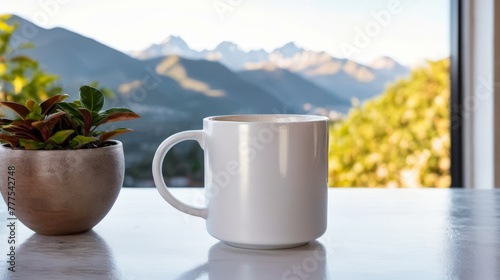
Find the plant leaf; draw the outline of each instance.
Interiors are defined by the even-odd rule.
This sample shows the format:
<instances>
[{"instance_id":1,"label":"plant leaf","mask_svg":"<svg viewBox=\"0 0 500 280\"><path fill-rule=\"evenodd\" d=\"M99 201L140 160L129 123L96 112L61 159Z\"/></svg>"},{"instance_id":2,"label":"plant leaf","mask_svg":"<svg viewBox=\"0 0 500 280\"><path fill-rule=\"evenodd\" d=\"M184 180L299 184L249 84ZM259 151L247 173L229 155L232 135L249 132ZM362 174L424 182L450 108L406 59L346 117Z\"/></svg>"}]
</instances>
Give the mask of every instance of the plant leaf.
<instances>
[{"instance_id":1,"label":"plant leaf","mask_svg":"<svg viewBox=\"0 0 500 280\"><path fill-rule=\"evenodd\" d=\"M122 134L133 131L130 129L124 128L120 128L112 131L107 132L100 136L99 140L103 143L116 136Z\"/></svg>"},{"instance_id":2,"label":"plant leaf","mask_svg":"<svg viewBox=\"0 0 500 280\"><path fill-rule=\"evenodd\" d=\"M29 130L30 130L34 127L32 127L32 123L36 121L34 120L14 120L12 123L12 125L25 128Z\"/></svg>"},{"instance_id":3,"label":"plant leaf","mask_svg":"<svg viewBox=\"0 0 500 280\"><path fill-rule=\"evenodd\" d=\"M66 112L62 111L54 114L49 115L43 122L47 125L48 130L52 132L53 131L55 126L64 115L66 115Z\"/></svg>"},{"instance_id":4,"label":"plant leaf","mask_svg":"<svg viewBox=\"0 0 500 280\"><path fill-rule=\"evenodd\" d=\"M65 112L69 115L74 117L81 121L83 123L84 123L84 119L82 113L77 109L76 109L68 103L64 102L55 103L57 104L55 105L59 107L58 108Z\"/></svg>"},{"instance_id":5,"label":"plant leaf","mask_svg":"<svg viewBox=\"0 0 500 280\"><path fill-rule=\"evenodd\" d=\"M42 121L36 121L38 122L33 122L32 125L33 127L37 128L40 132L45 142L48 141L48 140L50 136L50 132L46 124Z\"/></svg>"},{"instance_id":6,"label":"plant leaf","mask_svg":"<svg viewBox=\"0 0 500 280\"><path fill-rule=\"evenodd\" d=\"M45 115L50 112L50 109L57 103L62 101L68 97L70 96L68 95L65 94L61 95L56 95L51 97L44 101L40 104L41 110L41 114L44 115Z\"/></svg>"},{"instance_id":7,"label":"plant leaf","mask_svg":"<svg viewBox=\"0 0 500 280\"><path fill-rule=\"evenodd\" d=\"M27 100L25 104L25 107L29 109L30 112L36 112L40 114L41 114L41 108L39 104L33 100Z\"/></svg>"},{"instance_id":8,"label":"plant leaf","mask_svg":"<svg viewBox=\"0 0 500 280\"><path fill-rule=\"evenodd\" d=\"M131 110L124 108L112 108L107 110L100 114L100 118L98 120L99 122L93 124L96 126L106 123L135 119L140 118L140 116Z\"/></svg>"},{"instance_id":9,"label":"plant leaf","mask_svg":"<svg viewBox=\"0 0 500 280\"><path fill-rule=\"evenodd\" d=\"M106 133L108 131L92 131L94 132L90 133L90 136L93 137L99 136Z\"/></svg>"},{"instance_id":10,"label":"plant leaf","mask_svg":"<svg viewBox=\"0 0 500 280\"><path fill-rule=\"evenodd\" d=\"M12 123L12 120L6 119L0 119L0 126L7 125L8 125Z\"/></svg>"},{"instance_id":11,"label":"plant leaf","mask_svg":"<svg viewBox=\"0 0 500 280\"><path fill-rule=\"evenodd\" d=\"M47 143L32 140L24 139L20 139L19 142L20 146L24 147L26 149L31 150L35 150L45 148L46 144Z\"/></svg>"},{"instance_id":12,"label":"plant leaf","mask_svg":"<svg viewBox=\"0 0 500 280\"><path fill-rule=\"evenodd\" d=\"M32 133L28 132L17 132L12 135L18 139L27 139L37 141L39 142L44 140L40 138L33 135Z\"/></svg>"},{"instance_id":13,"label":"plant leaf","mask_svg":"<svg viewBox=\"0 0 500 280\"><path fill-rule=\"evenodd\" d=\"M26 117L26 119L30 119L33 120L38 121L43 119L43 116L37 112L30 112Z\"/></svg>"},{"instance_id":14,"label":"plant leaf","mask_svg":"<svg viewBox=\"0 0 500 280\"><path fill-rule=\"evenodd\" d=\"M41 134L39 133L38 133L37 129L32 126L33 120L20 120L16 121L13 121L11 125L7 125L2 127L2 130L13 134L13 136L20 138L32 139L35 140L40 141L44 138L41 138Z\"/></svg>"},{"instance_id":15,"label":"plant leaf","mask_svg":"<svg viewBox=\"0 0 500 280\"><path fill-rule=\"evenodd\" d=\"M76 137L71 140L71 148L76 149L80 148L85 145L93 142L98 141L98 140L94 138L88 137L81 135L77 135Z\"/></svg>"},{"instance_id":16,"label":"plant leaf","mask_svg":"<svg viewBox=\"0 0 500 280\"><path fill-rule=\"evenodd\" d=\"M60 122L57 123L59 124L57 128L60 130L72 129L76 130L76 128L75 123L74 125L72 121L71 123L70 117L68 115L64 115L66 116L61 117Z\"/></svg>"},{"instance_id":17,"label":"plant leaf","mask_svg":"<svg viewBox=\"0 0 500 280\"><path fill-rule=\"evenodd\" d=\"M36 128L33 127L30 122L29 126L22 121L14 121L11 125L3 126L2 129L4 131L12 133L24 133L32 135L35 130L36 132ZM33 135L34 139L38 139L37 137Z\"/></svg>"},{"instance_id":18,"label":"plant leaf","mask_svg":"<svg viewBox=\"0 0 500 280\"><path fill-rule=\"evenodd\" d=\"M19 145L19 141L16 137L9 135L4 134L0 134L0 140L4 140L8 142L11 146L12 147L17 147Z\"/></svg>"},{"instance_id":19,"label":"plant leaf","mask_svg":"<svg viewBox=\"0 0 500 280\"><path fill-rule=\"evenodd\" d=\"M19 55L19 56L14 57L10 59L9 60L13 62L23 62L31 64L37 64L37 62L31 58L27 56L23 55Z\"/></svg>"},{"instance_id":20,"label":"plant leaf","mask_svg":"<svg viewBox=\"0 0 500 280\"><path fill-rule=\"evenodd\" d=\"M88 109L90 111L95 111L97 112L101 110L104 104L104 96L102 92L95 88L88 86L83 86L81 87L80 88L80 100L83 106L84 107Z\"/></svg>"},{"instance_id":21,"label":"plant leaf","mask_svg":"<svg viewBox=\"0 0 500 280\"><path fill-rule=\"evenodd\" d=\"M48 139L50 141L52 141L56 143L56 144L60 144L64 142L70 135L74 133L74 130L62 130L57 132Z\"/></svg>"},{"instance_id":22,"label":"plant leaf","mask_svg":"<svg viewBox=\"0 0 500 280\"><path fill-rule=\"evenodd\" d=\"M92 117L90 111L84 108L79 108L81 109L77 109L82 113L84 120L84 136L88 136L90 131L90 129L92 122Z\"/></svg>"},{"instance_id":23,"label":"plant leaf","mask_svg":"<svg viewBox=\"0 0 500 280\"><path fill-rule=\"evenodd\" d=\"M75 108L82 108L82 104L81 104L80 100L76 100L71 104L73 104L77 107Z\"/></svg>"},{"instance_id":24,"label":"plant leaf","mask_svg":"<svg viewBox=\"0 0 500 280\"><path fill-rule=\"evenodd\" d=\"M26 117L26 119L38 120L42 120L43 118L41 114L42 110L39 104L33 100L27 100L25 106L30 112Z\"/></svg>"},{"instance_id":25,"label":"plant leaf","mask_svg":"<svg viewBox=\"0 0 500 280\"><path fill-rule=\"evenodd\" d=\"M15 102L4 101L0 101L0 105L1 104L7 107L12 110L17 114L24 120L29 113L30 113L30 110L23 105Z\"/></svg>"}]
</instances>

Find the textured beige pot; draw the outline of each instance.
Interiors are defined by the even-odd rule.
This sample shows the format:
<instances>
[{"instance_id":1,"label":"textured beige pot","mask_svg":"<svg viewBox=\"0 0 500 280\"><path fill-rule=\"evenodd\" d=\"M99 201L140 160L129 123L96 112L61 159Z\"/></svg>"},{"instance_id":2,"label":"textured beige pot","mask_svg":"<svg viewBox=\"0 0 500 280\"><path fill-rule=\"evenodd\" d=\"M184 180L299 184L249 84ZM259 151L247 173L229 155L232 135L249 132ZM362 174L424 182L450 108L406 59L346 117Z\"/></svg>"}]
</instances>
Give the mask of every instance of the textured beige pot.
<instances>
[{"instance_id":1,"label":"textured beige pot","mask_svg":"<svg viewBox=\"0 0 500 280\"><path fill-rule=\"evenodd\" d=\"M122 186L124 173L124 159L122 143L118 141L112 141L116 145L93 149L71 150L16 150L0 145L0 190L5 201L8 202L9 192L11 197L15 198L15 207L15 215L25 225L39 234L50 235L61 235L78 233L88 231L103 219L114 203ZM9 182L15 182L14 196L9 188ZM9 172L9 166L15 167L13 177Z\"/></svg>"}]
</instances>

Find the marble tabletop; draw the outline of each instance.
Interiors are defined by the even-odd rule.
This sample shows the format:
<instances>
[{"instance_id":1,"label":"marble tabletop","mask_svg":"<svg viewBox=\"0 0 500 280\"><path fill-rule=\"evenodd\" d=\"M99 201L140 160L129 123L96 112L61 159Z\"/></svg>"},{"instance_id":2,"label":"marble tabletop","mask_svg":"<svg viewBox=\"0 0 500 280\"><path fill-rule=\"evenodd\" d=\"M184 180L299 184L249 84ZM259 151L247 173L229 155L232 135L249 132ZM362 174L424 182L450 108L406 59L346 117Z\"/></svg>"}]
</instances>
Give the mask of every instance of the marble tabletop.
<instances>
[{"instance_id":1,"label":"marble tabletop","mask_svg":"<svg viewBox=\"0 0 500 280\"><path fill-rule=\"evenodd\" d=\"M210 279L259 279L288 279L293 280L316 279L478 279L483 280L500 279L500 190L402 189L329 189L328 231L318 240L298 248L282 250L252 250L235 248L218 241L206 233L204 220L180 213L164 202L155 189L123 189L111 211L92 231L82 234L66 236L44 236L36 234L18 222L16 230L15 272L9 271L9 230L5 203L0 203L0 275L2 279ZM173 189L174 194L188 203L201 205L203 189L182 189Z\"/></svg>"}]
</instances>

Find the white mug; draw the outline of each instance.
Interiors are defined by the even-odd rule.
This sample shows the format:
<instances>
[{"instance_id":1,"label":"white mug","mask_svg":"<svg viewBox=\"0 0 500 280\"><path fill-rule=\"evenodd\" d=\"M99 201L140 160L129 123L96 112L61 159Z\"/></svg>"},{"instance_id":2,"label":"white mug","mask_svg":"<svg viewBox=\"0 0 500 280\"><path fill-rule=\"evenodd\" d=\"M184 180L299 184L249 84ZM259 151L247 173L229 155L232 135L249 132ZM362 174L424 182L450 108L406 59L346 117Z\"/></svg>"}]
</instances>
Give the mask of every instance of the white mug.
<instances>
[{"instance_id":1,"label":"white mug","mask_svg":"<svg viewBox=\"0 0 500 280\"><path fill-rule=\"evenodd\" d=\"M155 184L162 197L175 208L185 213L206 219L207 231L214 237L236 247L259 249L272 249L296 247L318 238L325 232L327 223L328 136L328 118L319 116L303 115L230 115L224 116L207 117L203 121L203 130L184 131L171 136L161 143L155 154L152 167ZM190 206L178 200L169 192L162 175L162 163L169 149L176 144L185 140L197 140L204 151L205 173L205 208L199 208Z\"/></svg>"}]
</instances>

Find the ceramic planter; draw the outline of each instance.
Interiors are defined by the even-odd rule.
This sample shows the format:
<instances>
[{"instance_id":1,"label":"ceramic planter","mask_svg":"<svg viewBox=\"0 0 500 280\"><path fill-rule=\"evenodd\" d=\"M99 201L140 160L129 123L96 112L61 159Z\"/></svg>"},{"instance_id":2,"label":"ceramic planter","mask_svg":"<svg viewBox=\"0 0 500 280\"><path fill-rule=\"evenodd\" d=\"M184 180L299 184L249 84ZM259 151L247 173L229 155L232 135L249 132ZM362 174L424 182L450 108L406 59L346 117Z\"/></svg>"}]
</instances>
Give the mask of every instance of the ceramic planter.
<instances>
[{"instance_id":1,"label":"ceramic planter","mask_svg":"<svg viewBox=\"0 0 500 280\"><path fill-rule=\"evenodd\" d=\"M114 203L122 186L124 174L124 159L122 143L118 141L109 141L116 144L109 146L92 149L68 150L17 150L4 146L0 146L0 191L7 204L9 194L15 198L15 215L25 225L39 234L50 235L61 235L78 233L88 231L103 219ZM7 182L15 182L14 195L12 195L12 184ZM15 172L9 174L9 170Z\"/></svg>"}]
</instances>

